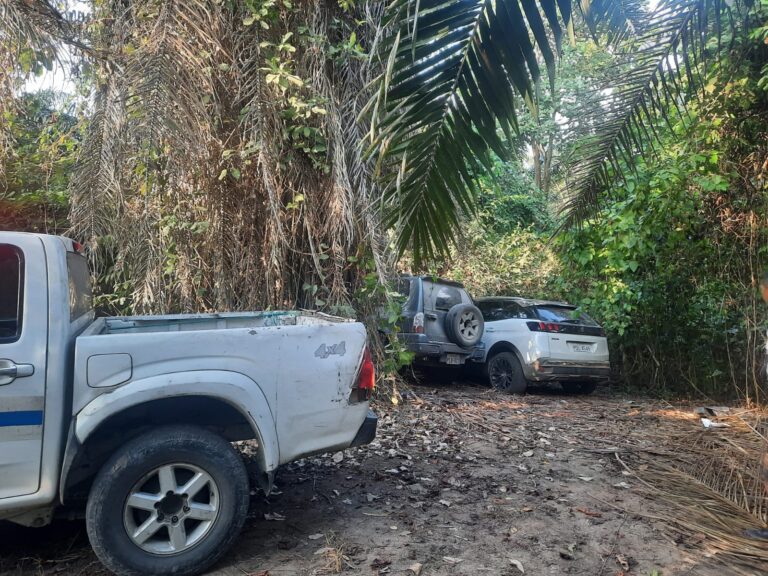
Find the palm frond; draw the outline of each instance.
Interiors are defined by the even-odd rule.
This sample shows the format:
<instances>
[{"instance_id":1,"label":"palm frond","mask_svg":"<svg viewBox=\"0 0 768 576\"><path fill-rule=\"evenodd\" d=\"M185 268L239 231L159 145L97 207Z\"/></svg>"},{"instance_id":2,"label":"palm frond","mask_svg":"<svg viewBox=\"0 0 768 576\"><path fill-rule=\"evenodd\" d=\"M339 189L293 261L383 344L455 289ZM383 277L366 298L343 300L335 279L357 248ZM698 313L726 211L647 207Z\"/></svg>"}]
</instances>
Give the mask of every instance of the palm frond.
<instances>
[{"instance_id":1,"label":"palm frond","mask_svg":"<svg viewBox=\"0 0 768 576\"><path fill-rule=\"evenodd\" d=\"M629 37L635 36L642 29L646 26L650 12L647 0L579 0L580 11L594 39L599 41L604 33L608 42L614 45Z\"/></svg>"},{"instance_id":2,"label":"palm frond","mask_svg":"<svg viewBox=\"0 0 768 576\"><path fill-rule=\"evenodd\" d=\"M121 186L118 172L120 163L120 142L123 135L126 118L123 92L116 78L112 78L99 87L94 98L94 112L90 120L78 162L73 177L70 181L71 207L70 219L74 224L72 232L77 238L89 240L110 234L121 204Z\"/></svg>"},{"instance_id":3,"label":"palm frond","mask_svg":"<svg viewBox=\"0 0 768 576\"><path fill-rule=\"evenodd\" d=\"M473 0L395 0L389 7L392 33L384 44L386 62L379 92L370 105L373 114L372 135L368 152L377 158L377 173L384 177L385 224L397 230L397 244L400 252L411 246L416 262L435 257L455 241L461 214L474 210L474 176L490 164L492 152L505 159L509 153L504 139L512 139L517 131L515 100L521 96L530 109L535 110L533 83L542 75L537 52L542 53L549 76L554 74L555 58L549 33L558 20L558 11L566 22L570 16L570 0L542 0L542 11L532 2Z\"/></svg>"},{"instance_id":4,"label":"palm frond","mask_svg":"<svg viewBox=\"0 0 768 576\"><path fill-rule=\"evenodd\" d=\"M719 0L668 0L663 2L620 53L620 64L604 85L583 101L580 112L568 120L568 138L576 143L569 162L571 168L567 182L568 192L562 211L566 216L563 227L577 224L590 216L599 206L602 195L612 187L623 171L634 169L635 159L651 152L658 138L657 123L671 123L670 115L684 114L687 99L701 94L702 80L710 65L718 59L723 37L737 32L743 6Z\"/></svg>"},{"instance_id":5,"label":"palm frond","mask_svg":"<svg viewBox=\"0 0 768 576\"><path fill-rule=\"evenodd\" d=\"M208 135L208 113L206 102L213 99L215 92L212 70L212 52L221 55L223 51L218 40L219 21L218 4L193 0L177 0L159 3L153 0L132 1L131 11L126 14L126 24L131 30L130 42L140 47L125 57L122 80L128 91L127 105L132 118L130 128L137 142L148 150L156 150L163 145L171 146L187 155L202 155Z\"/></svg>"},{"instance_id":6,"label":"palm frond","mask_svg":"<svg viewBox=\"0 0 768 576\"><path fill-rule=\"evenodd\" d=\"M665 0L651 13L645 0L543 0L539 2L512 0L395 0L389 7L391 32L382 52L383 73L377 94L368 106L372 117L369 153L377 158L377 170L384 183L385 224L395 229L399 251L412 247L416 261L434 257L455 242L461 214L474 209L474 178L488 163L492 152L505 159L517 126L515 99L520 96L536 116L535 83L545 70L552 79L564 27L573 33L574 12L582 18L595 38L612 44L622 55L622 65L614 70L610 83L585 102L582 113L573 118L570 132L581 139L570 184L572 195L566 206L570 223L582 218L596 206L597 195L610 184L619 156L631 159L644 144L654 141L654 112L669 110L668 102L684 102L687 89L696 87L702 64L712 57L707 46L708 38L722 38L738 19L732 15L740 10L740 4L716 0Z\"/></svg>"},{"instance_id":7,"label":"palm frond","mask_svg":"<svg viewBox=\"0 0 768 576\"><path fill-rule=\"evenodd\" d=\"M52 54L56 52L60 43L65 43L82 48L87 48L79 39L76 28L52 3L46 0L0 0L0 36L4 41L13 40L17 48L30 47L36 50L49 50Z\"/></svg>"}]
</instances>

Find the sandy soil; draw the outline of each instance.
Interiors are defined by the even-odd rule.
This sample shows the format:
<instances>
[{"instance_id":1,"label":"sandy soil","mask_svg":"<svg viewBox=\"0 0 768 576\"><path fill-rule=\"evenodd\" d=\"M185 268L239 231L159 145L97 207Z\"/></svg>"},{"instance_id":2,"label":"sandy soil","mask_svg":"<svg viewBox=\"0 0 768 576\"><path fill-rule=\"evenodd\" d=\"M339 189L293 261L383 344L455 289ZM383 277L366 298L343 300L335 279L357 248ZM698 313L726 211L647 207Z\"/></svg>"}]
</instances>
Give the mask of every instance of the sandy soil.
<instances>
[{"instance_id":1,"label":"sandy soil","mask_svg":"<svg viewBox=\"0 0 768 576\"><path fill-rule=\"evenodd\" d=\"M280 470L273 495L254 494L248 524L233 549L211 572L217 576L260 576L332 574L475 575L627 575L658 576L728 574L705 557L699 548L661 523L646 518L654 515L655 505L615 461L612 450L629 431L645 425L653 403L599 392L589 397L565 396L550 390L515 398L480 387L455 385L437 388L418 386L399 409L381 410L378 439L367 447L301 461ZM106 574L89 548L83 522L59 521L42 530L0 524L0 575L29 575L35 574L90 575Z\"/></svg>"}]
</instances>

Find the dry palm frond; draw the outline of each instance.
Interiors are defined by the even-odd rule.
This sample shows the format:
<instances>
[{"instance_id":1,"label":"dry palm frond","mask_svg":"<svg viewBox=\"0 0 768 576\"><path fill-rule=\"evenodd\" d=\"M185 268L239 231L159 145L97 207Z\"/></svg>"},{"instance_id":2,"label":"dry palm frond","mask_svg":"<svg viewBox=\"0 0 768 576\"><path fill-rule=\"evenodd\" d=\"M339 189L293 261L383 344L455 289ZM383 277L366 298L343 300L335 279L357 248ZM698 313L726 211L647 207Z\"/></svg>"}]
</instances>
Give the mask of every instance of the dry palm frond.
<instances>
[{"instance_id":1,"label":"dry palm frond","mask_svg":"<svg viewBox=\"0 0 768 576\"><path fill-rule=\"evenodd\" d=\"M709 553L717 556L731 567L731 573L750 575L768 562L768 548L763 541L744 536L745 530L761 527L754 516L696 478L674 467L666 465L657 465L637 475L645 481L652 492L655 503L660 504L667 512L661 513L662 519L689 537L700 540Z\"/></svg>"},{"instance_id":2,"label":"dry palm frond","mask_svg":"<svg viewBox=\"0 0 768 576\"><path fill-rule=\"evenodd\" d=\"M768 487L763 476L764 459L768 445L765 432L768 427L768 414L754 410L739 414L719 418L730 427L710 430L703 430L697 418L666 419L658 438L644 430L642 444L654 446L652 450L637 450L625 461L616 457L651 493L654 500L663 504L663 519L689 537L700 540L709 552L727 562L732 573L753 574L755 569L768 564L768 546L762 541L745 537L744 531L751 528L764 528L768 523ZM639 439L641 434L637 433L633 436Z\"/></svg>"},{"instance_id":3,"label":"dry palm frond","mask_svg":"<svg viewBox=\"0 0 768 576\"><path fill-rule=\"evenodd\" d=\"M120 139L124 131L125 118L124 93L116 78L111 78L98 88L94 101L94 111L88 127L88 131L81 154L80 163L70 186L73 209L71 217L78 224L77 232L82 237L93 239L111 232L113 224L120 217L121 203L119 165Z\"/></svg>"}]
</instances>

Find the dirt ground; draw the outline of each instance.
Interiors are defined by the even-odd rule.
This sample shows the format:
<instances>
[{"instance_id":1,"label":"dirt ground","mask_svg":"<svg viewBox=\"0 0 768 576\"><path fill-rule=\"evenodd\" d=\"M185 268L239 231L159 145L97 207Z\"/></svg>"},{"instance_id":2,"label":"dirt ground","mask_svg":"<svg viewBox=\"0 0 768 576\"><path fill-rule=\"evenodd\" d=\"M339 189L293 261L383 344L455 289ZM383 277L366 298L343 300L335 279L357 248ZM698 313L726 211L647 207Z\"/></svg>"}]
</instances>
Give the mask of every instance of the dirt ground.
<instances>
[{"instance_id":1,"label":"dirt ground","mask_svg":"<svg viewBox=\"0 0 768 576\"><path fill-rule=\"evenodd\" d=\"M472 575L528 575L657 576L729 574L728 569L714 563L697 544L653 517L660 511L632 477L624 473L613 453L631 433L636 439L643 426L664 426L659 404L601 392L589 397L565 396L551 389L516 398L470 384L439 387L418 386L398 409L380 410L378 439L370 446L297 462L279 471L273 495L254 494L247 526L229 554L210 573L219 576L263 576L333 574ZM90 550L82 521L59 521L42 530L0 524L0 575L60 574L65 575L106 575Z\"/></svg>"}]
</instances>

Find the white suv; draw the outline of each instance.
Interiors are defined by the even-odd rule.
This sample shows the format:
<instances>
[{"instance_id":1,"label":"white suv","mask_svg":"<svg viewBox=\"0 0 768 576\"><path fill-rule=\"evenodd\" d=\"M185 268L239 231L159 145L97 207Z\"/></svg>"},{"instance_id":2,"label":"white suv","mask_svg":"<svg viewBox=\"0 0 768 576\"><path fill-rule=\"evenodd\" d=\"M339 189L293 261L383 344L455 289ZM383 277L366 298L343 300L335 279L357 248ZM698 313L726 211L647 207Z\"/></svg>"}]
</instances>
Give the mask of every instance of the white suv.
<instances>
[{"instance_id":1,"label":"white suv","mask_svg":"<svg viewBox=\"0 0 768 576\"><path fill-rule=\"evenodd\" d=\"M559 382L566 392L589 394L593 391L599 381L608 379L610 374L609 353L604 330L591 318L572 305L561 302L533 300L515 297L488 297L476 300L476 305L482 312L485 322L483 341L485 345L484 372L493 387L515 393L524 393L529 382Z\"/></svg>"}]
</instances>

